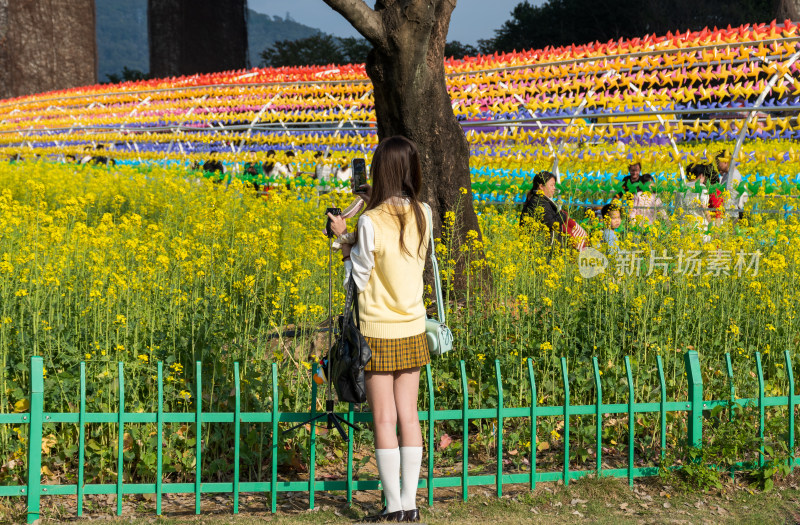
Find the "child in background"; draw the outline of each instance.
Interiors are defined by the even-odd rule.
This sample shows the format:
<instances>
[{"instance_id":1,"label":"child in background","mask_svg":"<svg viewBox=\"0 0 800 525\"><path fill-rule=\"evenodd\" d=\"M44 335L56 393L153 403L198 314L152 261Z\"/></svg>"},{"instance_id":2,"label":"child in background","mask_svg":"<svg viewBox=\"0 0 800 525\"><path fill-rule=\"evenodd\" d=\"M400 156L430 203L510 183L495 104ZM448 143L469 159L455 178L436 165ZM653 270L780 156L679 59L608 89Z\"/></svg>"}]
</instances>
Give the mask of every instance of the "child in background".
<instances>
[{"instance_id":1,"label":"child in background","mask_svg":"<svg viewBox=\"0 0 800 525\"><path fill-rule=\"evenodd\" d=\"M605 226L603 234L603 242L607 244L610 250L617 250L620 234L618 231L622 223L620 206L612 202L603 206L601 213Z\"/></svg>"},{"instance_id":2,"label":"child in background","mask_svg":"<svg viewBox=\"0 0 800 525\"><path fill-rule=\"evenodd\" d=\"M655 182L654 177L650 174L645 174L640 177L640 185L635 192L630 212L630 219L635 222L638 217L643 217L648 225L653 223L658 218L666 218L666 214L663 209L663 203L659 197L655 194Z\"/></svg>"}]
</instances>

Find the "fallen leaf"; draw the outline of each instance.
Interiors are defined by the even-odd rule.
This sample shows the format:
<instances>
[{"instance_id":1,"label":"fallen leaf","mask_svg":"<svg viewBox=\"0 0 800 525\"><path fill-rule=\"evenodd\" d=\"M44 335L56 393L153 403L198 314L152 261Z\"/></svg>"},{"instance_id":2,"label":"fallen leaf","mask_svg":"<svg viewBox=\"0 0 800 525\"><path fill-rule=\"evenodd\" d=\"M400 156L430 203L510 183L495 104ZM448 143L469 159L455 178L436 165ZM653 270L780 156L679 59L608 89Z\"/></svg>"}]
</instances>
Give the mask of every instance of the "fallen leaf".
<instances>
[{"instance_id":1,"label":"fallen leaf","mask_svg":"<svg viewBox=\"0 0 800 525\"><path fill-rule=\"evenodd\" d=\"M130 433L125 432L123 438L123 451L126 452L132 449L133 447L134 442L133 438Z\"/></svg>"},{"instance_id":2,"label":"fallen leaf","mask_svg":"<svg viewBox=\"0 0 800 525\"><path fill-rule=\"evenodd\" d=\"M50 454L51 449L58 443L56 436L52 434L42 437L42 444L41 446L43 454Z\"/></svg>"}]
</instances>

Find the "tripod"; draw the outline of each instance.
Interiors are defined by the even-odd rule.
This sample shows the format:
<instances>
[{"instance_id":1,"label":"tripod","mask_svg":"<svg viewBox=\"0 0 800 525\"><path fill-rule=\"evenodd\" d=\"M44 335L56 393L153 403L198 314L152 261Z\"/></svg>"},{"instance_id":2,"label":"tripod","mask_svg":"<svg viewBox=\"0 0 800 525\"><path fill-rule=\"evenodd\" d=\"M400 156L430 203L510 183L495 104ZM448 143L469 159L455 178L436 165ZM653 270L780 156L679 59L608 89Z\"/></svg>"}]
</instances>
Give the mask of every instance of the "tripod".
<instances>
[{"instance_id":1,"label":"tripod","mask_svg":"<svg viewBox=\"0 0 800 525\"><path fill-rule=\"evenodd\" d=\"M355 430L357 427L334 412L335 402L333 398L332 383L329 372L327 375L327 388L325 406L325 412L298 424L293 426L285 431L288 432L305 425L324 418L327 420L327 430L335 428L342 437L345 442L350 441L342 425L343 423ZM328 229L328 245L329 249L328 280L328 314L331 324L328 330L328 349L332 348L332 336L334 329L332 310L332 233ZM328 371L332 369L329 356Z\"/></svg>"}]
</instances>

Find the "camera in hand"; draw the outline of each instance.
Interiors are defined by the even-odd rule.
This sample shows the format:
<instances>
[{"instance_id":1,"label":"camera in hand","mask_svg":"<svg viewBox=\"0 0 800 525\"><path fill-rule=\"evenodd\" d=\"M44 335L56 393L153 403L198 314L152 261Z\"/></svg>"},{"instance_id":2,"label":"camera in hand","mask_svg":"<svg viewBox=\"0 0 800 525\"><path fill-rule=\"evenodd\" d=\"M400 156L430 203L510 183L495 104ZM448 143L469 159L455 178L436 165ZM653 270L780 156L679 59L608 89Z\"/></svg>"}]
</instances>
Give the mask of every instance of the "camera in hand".
<instances>
[{"instance_id":1,"label":"camera in hand","mask_svg":"<svg viewBox=\"0 0 800 525\"><path fill-rule=\"evenodd\" d=\"M340 208L332 207L326 209L327 223L326 221L325 232L326 236L330 238L334 237L334 233L331 229L331 218L327 216L329 214L336 216L340 216L342 212Z\"/></svg>"},{"instance_id":2,"label":"camera in hand","mask_svg":"<svg viewBox=\"0 0 800 525\"><path fill-rule=\"evenodd\" d=\"M351 189L353 193L366 193L367 178L366 163L364 158L354 158L351 163L352 167Z\"/></svg>"}]
</instances>

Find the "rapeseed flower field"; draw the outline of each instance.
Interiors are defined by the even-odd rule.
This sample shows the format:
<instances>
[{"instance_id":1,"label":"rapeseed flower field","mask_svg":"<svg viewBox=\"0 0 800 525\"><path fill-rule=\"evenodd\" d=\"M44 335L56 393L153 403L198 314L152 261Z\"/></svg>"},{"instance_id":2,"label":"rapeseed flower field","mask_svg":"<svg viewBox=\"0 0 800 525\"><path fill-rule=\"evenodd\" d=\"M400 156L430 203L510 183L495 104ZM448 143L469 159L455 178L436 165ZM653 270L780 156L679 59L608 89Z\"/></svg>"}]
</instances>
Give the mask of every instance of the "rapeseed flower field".
<instances>
[{"instance_id":1,"label":"rapeseed flower field","mask_svg":"<svg viewBox=\"0 0 800 525\"><path fill-rule=\"evenodd\" d=\"M234 178L230 185L216 184L201 172L161 166L87 166L31 161L0 164L0 355L4 372L0 381L0 411L27 411L29 357L44 356L46 411L75 411L79 361L88 369L88 412L114 412L117 405L116 365L125 363L127 412L154 411L157 361L165 362L165 411L192 411L195 361L203 362L204 410L231 410L233 362L242 365L243 411L263 411L271 408L270 366L278 363L281 411L308 411L313 360L325 353L327 305L328 243L321 231L326 206L345 206L353 196L339 190L319 196L312 185L291 188L279 183L265 195L257 195L249 184ZM606 403L627 402L623 356L633 362L637 402L659 400L656 355L663 360L669 399L685 399L684 350L699 350L708 397L727 398L732 380L740 396L752 396L756 388L754 356L759 351L764 363L767 395L786 395L787 381L783 352L799 350L800 224L793 213L749 213L737 223L727 219L700 229L678 210L654 224L629 223L616 252L601 244L602 226L590 210L576 214L590 235L592 247L608 261L604 272L592 277L583 276L576 249L549 244L547 235L519 229L519 212L510 199L503 205L477 204L483 235L473 232L459 253L450 252L446 241L460 218L448 213L436 248L443 271L449 321L456 337L455 351L432 362L436 408L457 408L461 399L458 360L466 360L471 404L490 407L497 401L494 362L499 359L507 407L531 403L525 360L533 357L540 405L562 402L560 357L569 359L572 403L593 402L592 357L598 358ZM110 479L114 472L115 436L108 426L95 425L87 435L87 479ZM155 438L148 425L130 425L124 452L135 478L153 479ZM48 473L68 472L74 466L77 435L74 425L47 425ZM168 433L164 471L177 478L191 473L193 440L187 426L176 426ZM0 429L1 479L15 479L24 471L25 432L7 425ZM260 424L244 431L245 477L259 477L269 447ZM779 210L798 193L765 194L763 186L747 205ZM281 453L281 464L301 464L305 448L290 439ZM334 310L342 309L341 262L334 256ZM460 291L452 287L459 258L469 267L468 288ZM206 446L224 452L231 435L219 428ZM207 466L211 477L227 474L230 465L219 459ZM542 441L560 439L558 426L540 431ZM726 375L726 352L732 359L734 377ZM567 183L560 196L566 200L572 191Z\"/></svg>"}]
</instances>

